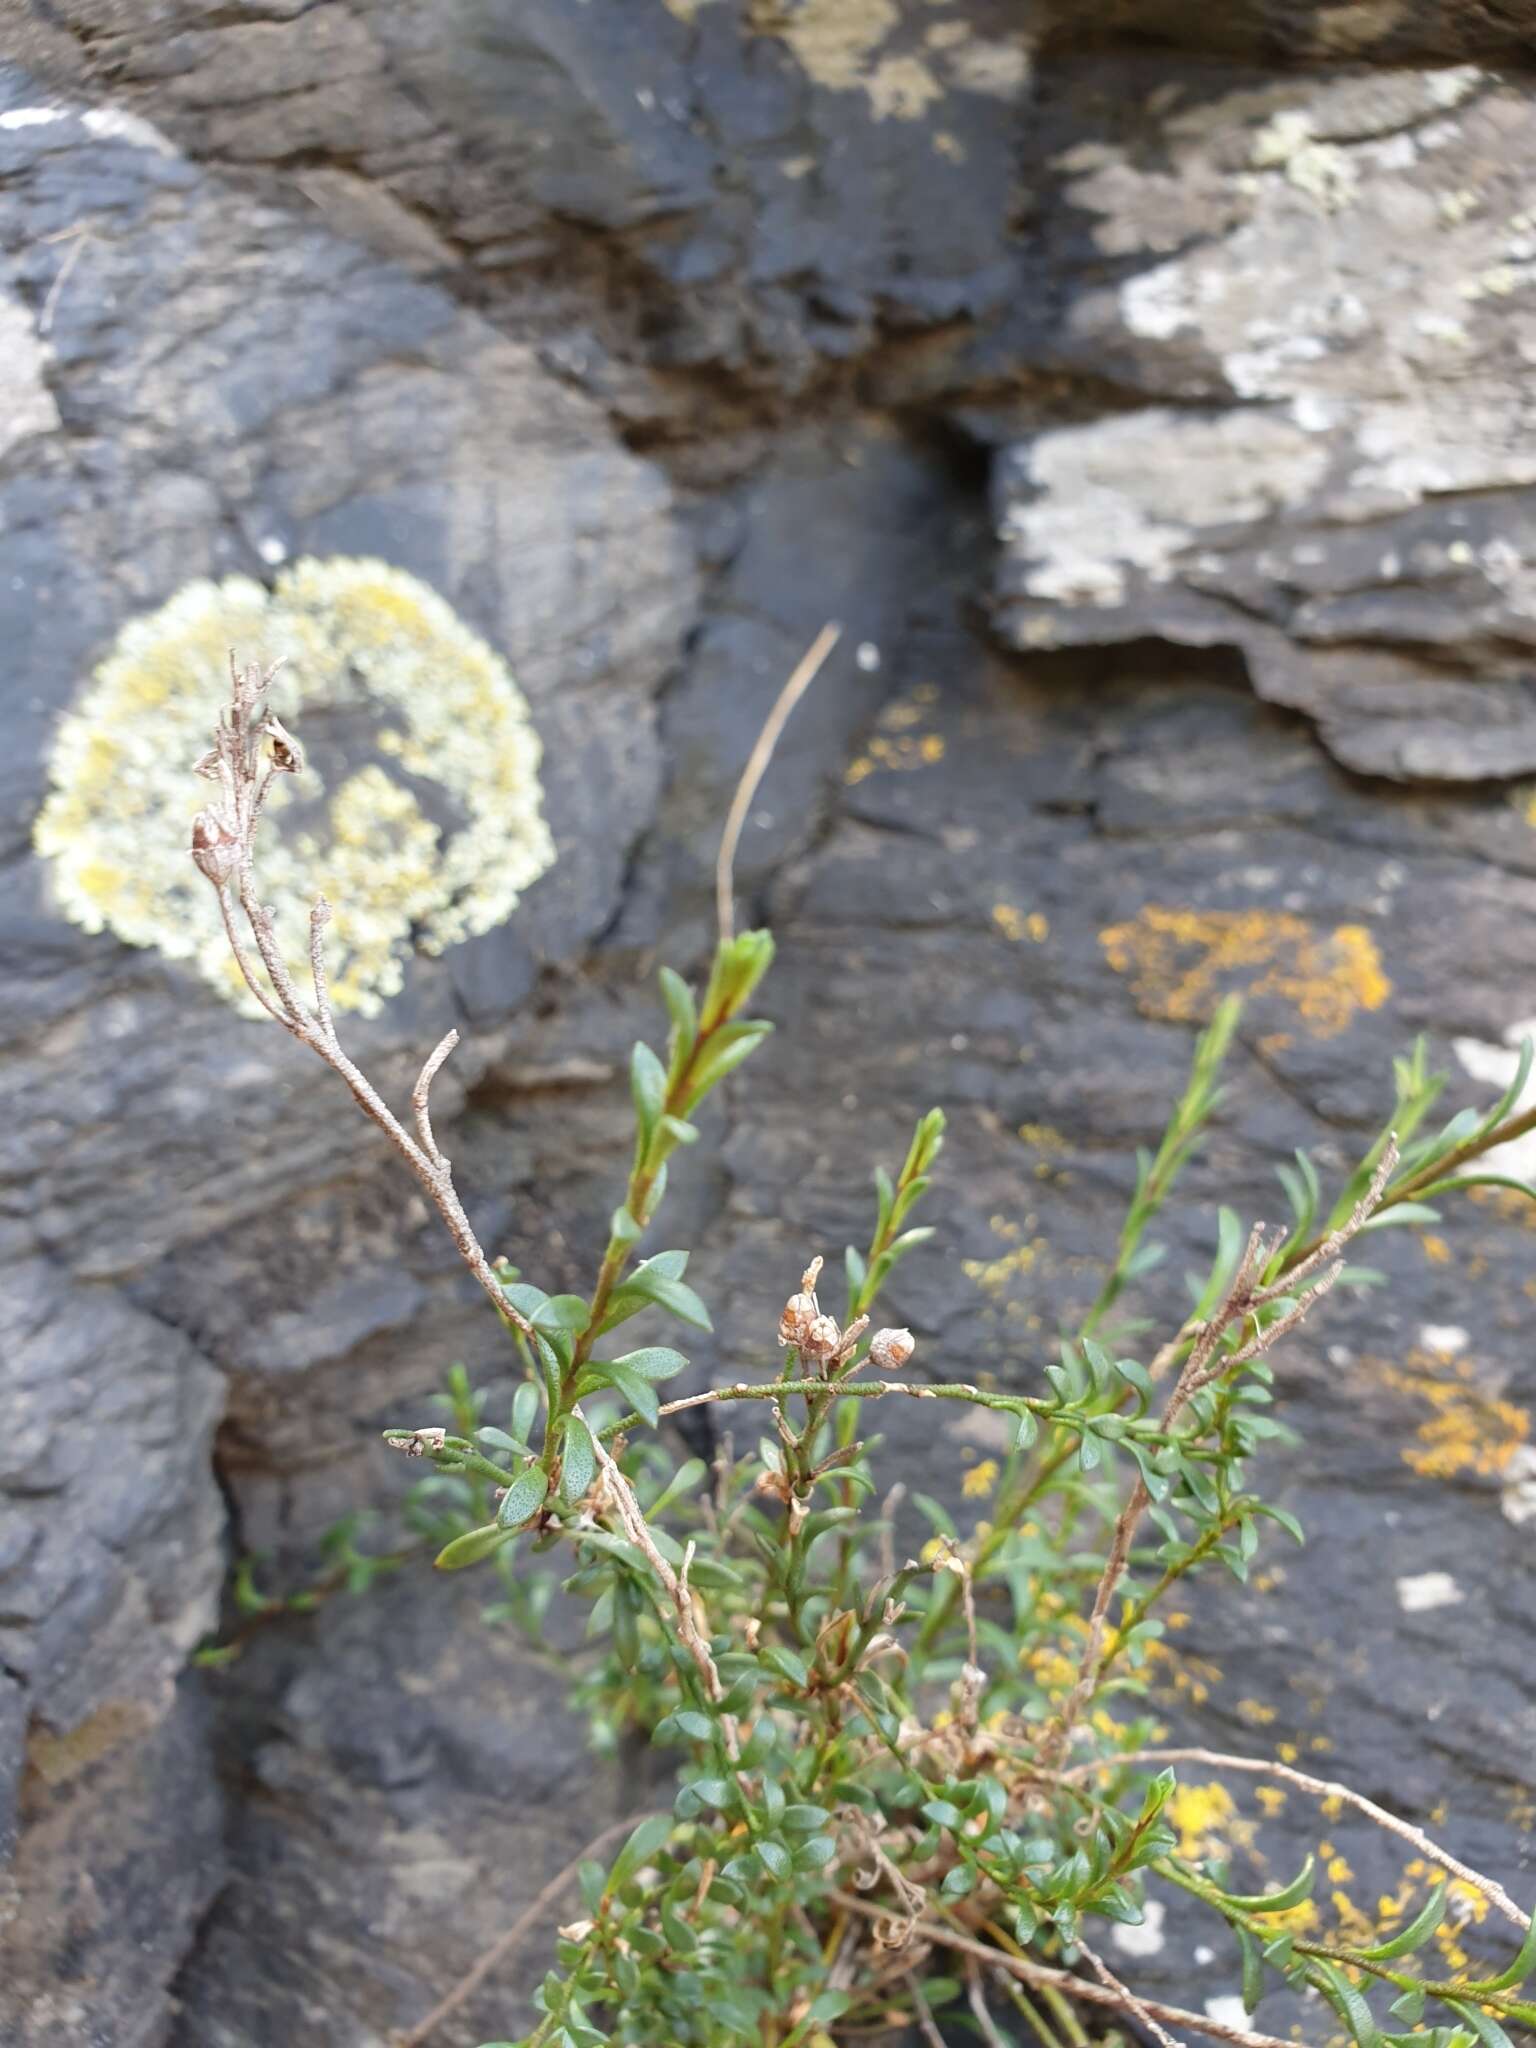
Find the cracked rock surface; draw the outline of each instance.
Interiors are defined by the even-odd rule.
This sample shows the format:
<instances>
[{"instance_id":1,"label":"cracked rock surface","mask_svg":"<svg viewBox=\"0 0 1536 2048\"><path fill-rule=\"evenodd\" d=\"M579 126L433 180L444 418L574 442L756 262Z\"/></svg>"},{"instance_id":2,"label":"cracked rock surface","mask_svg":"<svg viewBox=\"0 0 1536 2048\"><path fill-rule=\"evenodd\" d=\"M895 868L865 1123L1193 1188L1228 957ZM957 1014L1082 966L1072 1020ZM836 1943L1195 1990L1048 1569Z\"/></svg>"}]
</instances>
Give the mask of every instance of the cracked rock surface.
<instances>
[{"instance_id":1,"label":"cracked rock surface","mask_svg":"<svg viewBox=\"0 0 1536 2048\"><path fill-rule=\"evenodd\" d=\"M403 992L346 1038L395 1101L450 1021L466 1040L437 1086L435 1117L480 1235L554 1290L583 1284L614 1196L629 1044L656 1026L650 969L705 955L717 821L768 702L824 618L846 635L762 785L737 863L745 908L776 926L775 1038L676 1173L667 1241L689 1244L720 1335L694 1353L699 1384L757 1358L804 1257L868 1235L868 1174L934 1099L952 1118L931 1245L902 1268L891 1305L930 1367L1034 1386L1058 1326L1092 1297L1123 1201L1216 992L1249 993L1229 1104L1163 1233L1171 1250L1143 1305L1166 1324L1209 1245L1215 1204L1277 1214L1273 1168L1301 1144L1335 1172L1385 1113L1389 1055L1424 1030L1459 1104L1490 1101L1528 1017L1536 861L1527 379L1532 26L1521 6L1231 7L1222 36L1177 3L1106 7L1093 40L990 0L545 5L61 0L16 13L18 69L0 86L0 591L10 663L0 794L4 1062L0 1500L0 2037L23 2048L387 2048L604 1824L649 1798L644 1759L594 1764L553 1669L480 1620L481 1590L408 1568L368 1595L254 1629L235 1662L191 1668L235 1558L260 1551L264 1583L300 1584L338 1517L398 1500L376 1431L417 1414L453 1358L493 1382L508 1364L434 1219L319 1064L171 961L69 923L30 840L54 733L117 632L187 583L321 555L379 555L426 581L507 659L530 701L557 859L505 927L409 966ZM1496 1197L1379 1241L1384 1290L1327 1306L1281 1366L1282 1411L1307 1439L1269 1478L1313 1541L1268 1546L1254 1582L1193 1595L1157 1680L1170 1728L1239 1751L1277 1743L1426 1823L1525 1897L1536 1815L1530 1221ZM891 1473L951 1498L987 1440L882 1410ZM1231 1987L1206 1928L1171 1917L1136 1980L1196 2006ZM450 2048L517 2033L541 1955L537 1935L441 2034ZM1293 1802L1270 1814L1238 1791L1264 1869L1289 1874L1321 1825ZM1350 1836L1341 1894L1367 1911L1404 1876L1397 1851Z\"/></svg>"}]
</instances>

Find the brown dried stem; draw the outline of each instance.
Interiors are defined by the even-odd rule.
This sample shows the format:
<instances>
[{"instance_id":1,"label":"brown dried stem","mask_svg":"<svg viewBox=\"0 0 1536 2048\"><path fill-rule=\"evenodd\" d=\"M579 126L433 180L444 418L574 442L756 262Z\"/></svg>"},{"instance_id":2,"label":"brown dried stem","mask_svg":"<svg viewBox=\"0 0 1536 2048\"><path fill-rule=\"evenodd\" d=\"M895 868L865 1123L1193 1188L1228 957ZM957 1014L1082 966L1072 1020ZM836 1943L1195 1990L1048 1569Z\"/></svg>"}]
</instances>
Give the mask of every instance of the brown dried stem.
<instances>
[{"instance_id":1,"label":"brown dried stem","mask_svg":"<svg viewBox=\"0 0 1536 2048\"><path fill-rule=\"evenodd\" d=\"M255 875L255 833L276 775L302 772L302 754L267 709L266 696L277 667L237 669L231 653L231 697L216 729L214 749L197 766L220 786L220 801L206 808L193 823L193 861L214 887L231 953L244 982L264 1011L340 1075L365 1115L377 1125L417 1179L439 1213L462 1259L502 1318L529 1336L532 1327L508 1302L455 1191L450 1165L432 1136L426 1098L432 1081L457 1042L457 1032L449 1032L424 1064L412 1094L419 1139L413 1139L340 1044L335 1026L324 954L324 931L332 913L323 896L311 908L309 953L314 992L313 1010L304 1004L277 941L272 910L260 902ZM259 970L240 931L237 905L266 976Z\"/></svg>"},{"instance_id":2,"label":"brown dried stem","mask_svg":"<svg viewBox=\"0 0 1536 2048\"><path fill-rule=\"evenodd\" d=\"M1185 2044L1165 2029L1143 2000L1126 1985L1095 1950L1079 1936L1077 1946L1103 1984L1121 1996L1126 2008L1138 2019L1164 2048L1185 2048Z\"/></svg>"},{"instance_id":3,"label":"brown dried stem","mask_svg":"<svg viewBox=\"0 0 1536 2048\"><path fill-rule=\"evenodd\" d=\"M701 1632L687 1575L694 1547L690 1542L679 1575L657 1547L632 1487L596 1433L589 1428L599 1465L626 1536L643 1554L662 1585L674 1609L678 1636L698 1672L707 1698L717 1706L725 1691L705 1635ZM721 1724L727 1755L734 1761L739 1753L738 1730L733 1716L721 1714Z\"/></svg>"},{"instance_id":4,"label":"brown dried stem","mask_svg":"<svg viewBox=\"0 0 1536 2048\"><path fill-rule=\"evenodd\" d=\"M1123 2011L1133 2010L1132 1999L1141 2012L1159 2021L1245 2048L1295 2048L1295 2043L1271 2035L1234 2026L1206 2015L1093 1983L1064 1971L1005 1953L935 1920L923 1919L914 1930L916 1937L962 1954L1023 1983L1057 1991L1079 2001ZM836 1904L875 1922L887 1917L887 1910L839 1889L830 1895Z\"/></svg>"}]
</instances>

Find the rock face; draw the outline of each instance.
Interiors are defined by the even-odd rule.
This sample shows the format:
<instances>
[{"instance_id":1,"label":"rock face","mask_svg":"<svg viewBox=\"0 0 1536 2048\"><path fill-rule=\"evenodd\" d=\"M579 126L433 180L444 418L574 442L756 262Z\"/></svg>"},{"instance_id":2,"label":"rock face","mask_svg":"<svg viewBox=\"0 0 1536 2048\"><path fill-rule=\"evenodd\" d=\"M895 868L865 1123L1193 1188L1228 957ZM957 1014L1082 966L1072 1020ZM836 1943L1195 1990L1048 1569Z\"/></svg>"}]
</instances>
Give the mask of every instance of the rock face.
<instances>
[{"instance_id":1,"label":"rock face","mask_svg":"<svg viewBox=\"0 0 1536 2048\"><path fill-rule=\"evenodd\" d=\"M1010 447L994 483L1004 547L998 586L999 629L1018 648L1157 637L1241 648L1259 694L1315 717L1326 744L1347 767L1390 778L1475 780L1530 772L1536 761L1530 689L1533 619L1526 290L1536 249L1528 163L1536 109L1523 86L1497 84L1473 66L1279 81L1213 67L1194 81L1158 61L1128 66L1112 82L1099 65L1067 67L1063 201L1085 225L1104 265L1067 299L1054 340L1063 362L1109 376L1137 401L1110 415L1038 431Z\"/></svg>"},{"instance_id":2,"label":"rock face","mask_svg":"<svg viewBox=\"0 0 1536 2048\"><path fill-rule=\"evenodd\" d=\"M1271 61L1345 61L1363 59L1384 63L1471 56L1489 62L1517 62L1530 57L1536 22L1524 0L1281 0L1234 0L1216 17L1187 0L1108 0L1087 13L1063 0L1046 0L1047 37L1054 42L1094 41L1108 45L1129 37L1201 51L1216 50Z\"/></svg>"},{"instance_id":3,"label":"rock face","mask_svg":"<svg viewBox=\"0 0 1536 2048\"><path fill-rule=\"evenodd\" d=\"M0 599L14 671L0 788L6 1418L0 1494L0 2034L20 2048L237 2048L291 2040L374 2048L416 2020L587 1840L646 1796L637 1768L598 1770L561 1705L563 1670L480 1623L481 1588L402 1570L369 1595L247 1629L234 1662L189 1669L233 1561L259 1551L262 1584L303 1584L328 1525L398 1500L376 1429L420 1412L453 1357L495 1382L507 1363L435 1222L324 1069L164 951L79 928L31 834L93 668L127 644L146 669L142 716L110 735L104 793L167 832L155 661L124 630L205 581L380 559L425 585L517 676L543 747L536 795L557 856L505 925L404 964L403 986L345 1035L394 1101L449 1022L465 1033L435 1110L481 1236L556 1289L584 1281L613 1197L628 1044L654 1025L649 968L704 956L718 818L781 677L826 617L846 635L764 782L737 864L744 904L779 931L775 1045L677 1176L670 1212L723 1334L694 1360L700 1379L756 1356L804 1256L868 1233L867 1173L933 1098L952 1115L937 1244L903 1268L894 1304L936 1371L962 1359L1029 1386L1056 1327L1093 1295L1139 1143L1154 1142L1200 1015L1226 986L1250 994L1230 1107L1170 1221L1146 1313L1175 1316L1218 1200L1264 1214L1293 1145L1335 1170L1386 1111L1388 1053L1427 1031L1461 1101L1488 1101L1531 1006L1526 918L1536 906L1525 377L1534 240L1529 87L1473 67L1528 50L1525 9L1460 6L1108 8L1093 37L996 0L322 5L60 0L25 25L0 102ZM1381 1242L1386 1292L1337 1305L1286 1361L1282 1400L1309 1447L1273 1475L1313 1546L1194 1601L1159 1683L1169 1721L1228 1747L1281 1739L1421 1819L1525 1893L1534 1817L1532 1364L1522 1338L1536 1239L1498 1200ZM305 733L328 789L358 789L364 856L402 869L402 789L453 842L366 680L366 613L349 663L308 651L320 704ZM947 1494L987 1445L895 1417L892 1466ZM538 1935L441 2033L465 2045L518 2031ZM1231 1986L1182 1922L1137 1966L1195 2005ZM1345 1900L1370 1909L1402 1861L1352 1840ZM1314 1816L1286 1809L1255 1840L1276 1869L1316 1842ZM1414 60L1419 69L1294 69L1341 54ZM433 706L470 702L467 667L432 677ZM273 821L302 858L304 815Z\"/></svg>"}]
</instances>

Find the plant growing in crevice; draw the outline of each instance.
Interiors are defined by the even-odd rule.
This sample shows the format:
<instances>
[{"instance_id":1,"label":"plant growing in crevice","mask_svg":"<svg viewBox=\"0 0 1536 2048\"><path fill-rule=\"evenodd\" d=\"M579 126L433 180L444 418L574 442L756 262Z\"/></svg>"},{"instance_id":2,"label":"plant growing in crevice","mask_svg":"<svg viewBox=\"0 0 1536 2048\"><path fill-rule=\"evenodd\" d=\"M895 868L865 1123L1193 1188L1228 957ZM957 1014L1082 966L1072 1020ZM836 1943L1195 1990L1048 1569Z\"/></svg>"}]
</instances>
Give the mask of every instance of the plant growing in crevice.
<instances>
[{"instance_id":1,"label":"plant growing in crevice","mask_svg":"<svg viewBox=\"0 0 1536 2048\"><path fill-rule=\"evenodd\" d=\"M748 1012L774 950L766 932L733 930L728 844L721 861L721 933L702 989L662 968L666 1043L633 1050L634 1152L589 1291L551 1295L482 1252L430 1123L429 1087L456 1039L450 1032L420 1070L410 1135L341 1048L326 995L323 903L312 912L311 995L294 985L255 887L254 838L271 778L301 769L298 747L266 709L267 675L240 671L206 769L222 792L194 827L193 857L215 888L236 963L266 1012L335 1069L429 1193L522 1365L504 1427L457 1374L446 1420L390 1428L387 1442L433 1468L422 1504L444 1570L496 1563L513 1619L536 1630L549 1578L528 1567L530 1553L562 1553L596 1645L580 1694L598 1724L640 1726L679 1760L672 1811L643 1818L606 1865L611 1830L567 1877L577 1894L520 2048L825 2047L911 2024L933 2042L947 2007L981 2040L1082 2048L1085 2015L1112 2015L1166 2045L1184 2030L1254 2048L1292 2048L1253 2027L1142 1996L1104 1958L1105 1929L1140 1921L1153 1891L1190 1896L1228 1928L1245 2010L1278 1983L1316 1994L1359 2048L1504 2048L1507 2026L1535 2024L1536 1927L1515 1900L1400 1816L1280 1761L1160 1748L1145 1694L1170 1589L1212 1566L1246 1578L1267 1524L1302 1533L1253 1483L1253 1454L1290 1436L1272 1413L1273 1354L1336 1286L1369 1284L1354 1250L1370 1231L1431 1216L1430 1200L1488 1178L1486 1156L1536 1124L1519 1104L1531 1051L1500 1104L1424 1134L1440 1087L1420 1048L1398 1064L1392 1115L1331 1200L1304 1154L1281 1174L1292 1220L1274 1231L1221 1211L1212 1261L1181 1324L1131 1356L1115 1311L1151 1258L1147 1234L1212 1117L1238 1010L1224 1003L1197 1043L1190 1082L1138 1180L1101 1295L1028 1390L928 1378L910 1332L876 1324L883 1287L928 1231L914 1222L945 1138L940 1112L922 1117L896 1177L878 1173L871 1243L846 1255L842 1314L823 1302L815 1257L760 1340L770 1361L755 1377L666 1400L684 1354L619 1334L643 1310L708 1330L683 1249L641 1250L662 1211L671 1156L696 1141L699 1103L750 1059L770 1027ZM1270 1891L1240 1891L1222 1860L1192 1853L1170 1821L1182 1760L1266 1775L1387 1829L1414 1845L1431 1881L1423 1902L1378 1939L1325 1939L1305 1917L1314 1867ZM901 1557L864 1425L878 1403L911 1400L985 1408L1003 1419L1011 1444L983 1521L962 1531L938 1503L918 1499L935 1532L920 1558ZM1456 1900L1470 1895L1510 1924L1510 1954L1436 1975L1418 1961ZM750 1449L724 1434L715 1461L674 1457L661 1423L704 1404L757 1424ZM423 2042L526 1931L523 1922L402 2041Z\"/></svg>"}]
</instances>

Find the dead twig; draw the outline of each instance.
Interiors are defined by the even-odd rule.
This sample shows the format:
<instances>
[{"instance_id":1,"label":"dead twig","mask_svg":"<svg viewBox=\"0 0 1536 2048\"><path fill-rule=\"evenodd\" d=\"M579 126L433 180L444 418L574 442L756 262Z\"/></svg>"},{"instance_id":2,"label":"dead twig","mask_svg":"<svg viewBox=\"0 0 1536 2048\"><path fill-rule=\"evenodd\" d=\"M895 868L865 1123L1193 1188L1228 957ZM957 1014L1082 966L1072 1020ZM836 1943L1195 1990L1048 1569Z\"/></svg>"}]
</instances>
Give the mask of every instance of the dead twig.
<instances>
[{"instance_id":1,"label":"dead twig","mask_svg":"<svg viewBox=\"0 0 1536 2048\"><path fill-rule=\"evenodd\" d=\"M1126 1994L1043 1964L1013 1957L937 1922L924 1919L914 1931L921 1938L969 1957L1021 1982L1055 1990L1075 2000L1123 2011L1131 2010ZM1241 2048L1295 2048L1295 2044L1276 2036L1234 2026L1211 2017L1150 1999L1135 2000L1143 2013L1156 2019ZM883 1909L839 1890L829 1894L835 1902L868 1919L878 1920L886 1916Z\"/></svg>"},{"instance_id":2,"label":"dead twig","mask_svg":"<svg viewBox=\"0 0 1536 2048\"><path fill-rule=\"evenodd\" d=\"M966 1975L968 2002L986 2048L1008 2048L995 2024L986 2002L985 1989L980 1966L975 1958L967 1958Z\"/></svg>"},{"instance_id":3,"label":"dead twig","mask_svg":"<svg viewBox=\"0 0 1536 2048\"><path fill-rule=\"evenodd\" d=\"M701 1631L687 1577L695 1546L690 1542L685 1553L681 1574L675 1571L657 1546L632 1488L599 1437L588 1428L611 1499L627 1538L641 1550L664 1589L675 1611L678 1636L698 1671L707 1697L718 1706L725 1690L705 1636ZM739 1754L739 1736L734 1716L722 1714L720 1720L725 1747L733 1762Z\"/></svg>"},{"instance_id":4,"label":"dead twig","mask_svg":"<svg viewBox=\"0 0 1536 2048\"><path fill-rule=\"evenodd\" d=\"M915 2021L923 2040L932 2048L946 2048L923 1992L916 1972L910 1970L906 1975L906 1982L913 2004Z\"/></svg>"},{"instance_id":5,"label":"dead twig","mask_svg":"<svg viewBox=\"0 0 1536 2048\"><path fill-rule=\"evenodd\" d=\"M193 819L191 852L194 863L214 888L231 953L244 982L263 1010L340 1075L361 1109L387 1137L433 1202L464 1262L503 1319L531 1337L531 1325L508 1301L455 1191L450 1165L433 1138L427 1099L432 1081L459 1040L450 1030L423 1065L411 1095L418 1135L413 1139L339 1043L324 956L324 934L332 913L323 896L310 909L309 947L313 1008L303 1002L277 941L273 910L260 902L255 875L255 836L268 795L277 776L303 772L303 752L267 707L267 694L278 667L239 669L230 655L231 699L216 728L214 747L198 764L198 771L219 785L221 797ZM254 959L239 926L242 916L258 958Z\"/></svg>"},{"instance_id":6,"label":"dead twig","mask_svg":"<svg viewBox=\"0 0 1536 2048\"><path fill-rule=\"evenodd\" d=\"M1185 2048L1185 2044L1165 2029L1143 2001L1117 1976L1106 1962L1079 1936L1077 1945L1102 1983L1120 1995L1126 2007L1147 2029L1164 2048Z\"/></svg>"}]
</instances>

